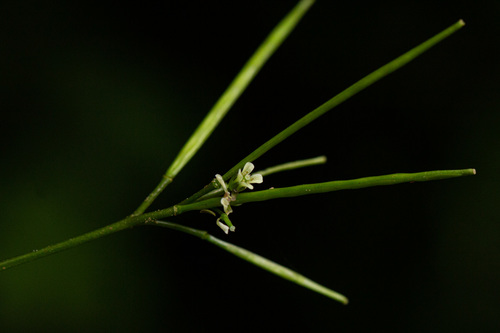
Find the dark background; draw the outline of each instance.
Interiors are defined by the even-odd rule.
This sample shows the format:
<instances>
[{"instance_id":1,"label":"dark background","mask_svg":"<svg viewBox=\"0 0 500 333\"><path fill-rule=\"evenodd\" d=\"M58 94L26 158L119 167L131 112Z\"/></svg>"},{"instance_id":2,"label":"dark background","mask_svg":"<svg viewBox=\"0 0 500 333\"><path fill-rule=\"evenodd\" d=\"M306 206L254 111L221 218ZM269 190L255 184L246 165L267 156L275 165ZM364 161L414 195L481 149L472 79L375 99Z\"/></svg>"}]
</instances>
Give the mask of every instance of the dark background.
<instances>
[{"instance_id":1,"label":"dark background","mask_svg":"<svg viewBox=\"0 0 500 333\"><path fill-rule=\"evenodd\" d=\"M238 232L225 237L210 216L191 212L174 220L203 229L278 262L348 296L351 302L347 307L263 271L193 237L165 229L144 227L124 232L0 273L0 332L172 331L177 332L284 330L355 332L382 330L389 332L498 332L500 328L499 156L499 72L500 1L343 3L319 0L265 67L203 147L151 209L165 208L198 190L216 174L224 172L266 140L355 81L462 18L467 26L410 64L330 112L255 162L257 168L325 154L329 164L265 178L264 188L392 173L476 167L477 177L367 189L244 205L231 216ZM295 2L282 1L208 2L3 1L0 7L0 155L0 257L4 260L89 231L129 215L156 184L180 148L252 52Z\"/></svg>"}]
</instances>

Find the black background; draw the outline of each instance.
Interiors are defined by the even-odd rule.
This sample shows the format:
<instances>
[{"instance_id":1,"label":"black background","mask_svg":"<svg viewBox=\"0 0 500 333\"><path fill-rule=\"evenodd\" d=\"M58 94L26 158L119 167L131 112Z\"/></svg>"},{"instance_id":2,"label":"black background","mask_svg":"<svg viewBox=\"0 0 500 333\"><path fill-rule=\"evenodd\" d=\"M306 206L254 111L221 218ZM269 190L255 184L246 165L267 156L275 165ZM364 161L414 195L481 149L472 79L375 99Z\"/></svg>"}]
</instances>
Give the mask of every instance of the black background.
<instances>
[{"instance_id":1,"label":"black background","mask_svg":"<svg viewBox=\"0 0 500 333\"><path fill-rule=\"evenodd\" d=\"M221 233L212 217L189 212L174 221L203 229L289 267L349 297L351 303L346 307L263 271L193 237L165 229L144 227L124 232L0 273L0 331L9 332L171 331L176 332L284 330L355 332L382 330L389 332L498 332L500 258L498 193L499 149L499 1L344 3L319 0L264 68L203 147L151 209L165 208L198 190L216 174L224 172L266 140L358 79L462 18L467 26L416 60L314 122L255 162L257 169L293 160L326 154L329 164L268 177L260 188L274 187L392 173L476 167L477 177L358 190L238 206L231 218L238 231L228 236ZM180 148L240 68L271 29L295 4L287 1L203 2L4 1L0 7L0 134L0 256L7 259L106 225L130 214L155 185Z\"/></svg>"}]
</instances>

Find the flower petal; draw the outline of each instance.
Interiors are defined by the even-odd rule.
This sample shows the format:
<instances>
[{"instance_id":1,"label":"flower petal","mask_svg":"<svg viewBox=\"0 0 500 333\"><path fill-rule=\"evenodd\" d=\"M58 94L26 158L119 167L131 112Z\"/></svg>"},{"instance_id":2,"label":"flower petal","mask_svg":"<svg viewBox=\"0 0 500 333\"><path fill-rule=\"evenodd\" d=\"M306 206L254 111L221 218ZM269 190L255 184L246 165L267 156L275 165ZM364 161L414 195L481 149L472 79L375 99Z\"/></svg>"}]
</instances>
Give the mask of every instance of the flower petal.
<instances>
[{"instance_id":1,"label":"flower petal","mask_svg":"<svg viewBox=\"0 0 500 333\"><path fill-rule=\"evenodd\" d=\"M227 193L228 192L227 187L225 183L225 182L220 174L216 174L215 176L217 180L220 184L222 187L224 191L225 192Z\"/></svg>"},{"instance_id":2,"label":"flower petal","mask_svg":"<svg viewBox=\"0 0 500 333\"><path fill-rule=\"evenodd\" d=\"M228 233L230 228L225 224L220 221L220 219L217 219L216 223L227 235Z\"/></svg>"},{"instance_id":3,"label":"flower petal","mask_svg":"<svg viewBox=\"0 0 500 333\"><path fill-rule=\"evenodd\" d=\"M224 211L228 216L231 212L232 214L232 209L230 205L230 201L225 197L224 196L221 200L221 203L224 209Z\"/></svg>"},{"instance_id":4,"label":"flower petal","mask_svg":"<svg viewBox=\"0 0 500 333\"><path fill-rule=\"evenodd\" d=\"M251 162L247 162L244 167L243 170L243 175L245 175L245 177L248 173L249 174L253 171L254 167L254 166Z\"/></svg>"},{"instance_id":5,"label":"flower petal","mask_svg":"<svg viewBox=\"0 0 500 333\"><path fill-rule=\"evenodd\" d=\"M244 178L243 174L242 173L240 168L238 171L238 174L236 178L235 177L235 181L236 183L240 183Z\"/></svg>"},{"instance_id":6,"label":"flower petal","mask_svg":"<svg viewBox=\"0 0 500 333\"><path fill-rule=\"evenodd\" d=\"M259 184L263 182L263 176L260 174L255 174L251 176L250 182L253 183L259 183Z\"/></svg>"}]
</instances>

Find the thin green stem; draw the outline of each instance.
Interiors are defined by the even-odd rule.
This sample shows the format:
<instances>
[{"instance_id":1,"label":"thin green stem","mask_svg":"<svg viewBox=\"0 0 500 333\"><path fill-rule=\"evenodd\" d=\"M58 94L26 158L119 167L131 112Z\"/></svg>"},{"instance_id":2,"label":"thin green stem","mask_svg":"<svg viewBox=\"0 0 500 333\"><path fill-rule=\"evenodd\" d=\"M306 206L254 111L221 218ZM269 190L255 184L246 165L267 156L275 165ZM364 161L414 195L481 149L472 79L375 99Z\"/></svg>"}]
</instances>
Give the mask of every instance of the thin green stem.
<instances>
[{"instance_id":1,"label":"thin green stem","mask_svg":"<svg viewBox=\"0 0 500 333\"><path fill-rule=\"evenodd\" d=\"M267 176L275 173L292 170L300 168L312 166L321 164L325 164L327 160L326 156L318 156L318 157L307 159L290 162L270 167L260 171L254 172L254 174L260 174L263 176Z\"/></svg>"},{"instance_id":2,"label":"thin green stem","mask_svg":"<svg viewBox=\"0 0 500 333\"><path fill-rule=\"evenodd\" d=\"M311 184L309 184L251 192L246 192L238 194L235 201L230 204L234 206L246 203L262 201L280 198L294 197L342 190L355 189L378 186L391 185L402 183L420 182L445 179L457 177L475 175L475 169L463 169L461 170L446 170L430 171L415 173L401 173L369 177L347 180L342 180ZM180 214L193 210L198 210L207 209L220 206L220 198L214 198L183 205L177 205L177 213Z\"/></svg>"},{"instance_id":3,"label":"thin green stem","mask_svg":"<svg viewBox=\"0 0 500 333\"><path fill-rule=\"evenodd\" d=\"M443 31L383 66L366 76L303 117L262 145L243 159L225 174L223 178L227 179L236 173L245 163L254 161L275 146L302 128L332 109L389 74L402 67L459 29L464 26L464 22L461 20Z\"/></svg>"},{"instance_id":4,"label":"thin green stem","mask_svg":"<svg viewBox=\"0 0 500 333\"><path fill-rule=\"evenodd\" d=\"M157 218L161 218L176 215L176 210L173 206L166 209L134 217L129 217L101 228L61 242L35 251L0 262L0 269L4 270L21 264L30 262L61 251L72 248L93 240L104 237L135 226L149 223Z\"/></svg>"},{"instance_id":5,"label":"thin green stem","mask_svg":"<svg viewBox=\"0 0 500 333\"><path fill-rule=\"evenodd\" d=\"M232 202L233 206L251 202L255 202L280 198L292 197L350 189L356 189L375 186L391 185L408 182L420 182L472 175L476 173L475 169L464 169L462 170L452 170L432 171L416 173L403 173L361 178L350 180L345 180L295 186L238 194L236 201ZM85 243L138 225L151 223L158 219L179 215L189 211L216 208L221 207L220 198L212 198L206 200L184 205L178 205L133 217L129 217L99 229L36 251L0 262L1 270L32 261Z\"/></svg>"},{"instance_id":6,"label":"thin green stem","mask_svg":"<svg viewBox=\"0 0 500 333\"><path fill-rule=\"evenodd\" d=\"M240 247L217 238L204 231L187 227L172 223L163 221L155 221L153 225L164 227L180 231L198 237L211 243L240 258L245 260L284 279L285 279L323 295L335 300L343 304L347 304L348 300L345 296L321 285L298 273L272 261L259 255Z\"/></svg>"},{"instance_id":7,"label":"thin green stem","mask_svg":"<svg viewBox=\"0 0 500 333\"><path fill-rule=\"evenodd\" d=\"M300 185L296 186L244 193L240 194L234 202L234 205L243 204L249 202L253 202L269 200L279 198L294 197L343 190L358 189L370 187L392 185L403 183L423 182L427 181L447 179L457 177L474 175L476 173L474 169L464 169L462 170L453 170L431 171L415 173L401 173L361 178L349 180L343 180L320 183Z\"/></svg>"},{"instance_id":8,"label":"thin green stem","mask_svg":"<svg viewBox=\"0 0 500 333\"><path fill-rule=\"evenodd\" d=\"M466 24L460 19L459 21L431 38L366 76L303 117L273 137L243 159L227 172L223 175L224 181L230 178L247 162L252 162L293 134L316 119L353 96L365 89L384 77L402 67L438 43L458 30ZM183 203L187 203L192 202L215 188L216 184L212 181L203 189L184 201Z\"/></svg>"},{"instance_id":9,"label":"thin green stem","mask_svg":"<svg viewBox=\"0 0 500 333\"><path fill-rule=\"evenodd\" d=\"M155 188L145 199L140 205L133 213L132 216L138 216L143 213L172 181L173 181L173 178L171 178L166 175L164 175L161 180Z\"/></svg>"},{"instance_id":10,"label":"thin green stem","mask_svg":"<svg viewBox=\"0 0 500 333\"><path fill-rule=\"evenodd\" d=\"M160 182L156 187L136 210L132 215L135 216L143 213L152 203L165 188L170 183L201 147L218 125L227 113L270 57L285 40L314 2L314 0L302 0L285 16L271 32L247 62L218 100L180 151L175 159L168 169Z\"/></svg>"}]
</instances>

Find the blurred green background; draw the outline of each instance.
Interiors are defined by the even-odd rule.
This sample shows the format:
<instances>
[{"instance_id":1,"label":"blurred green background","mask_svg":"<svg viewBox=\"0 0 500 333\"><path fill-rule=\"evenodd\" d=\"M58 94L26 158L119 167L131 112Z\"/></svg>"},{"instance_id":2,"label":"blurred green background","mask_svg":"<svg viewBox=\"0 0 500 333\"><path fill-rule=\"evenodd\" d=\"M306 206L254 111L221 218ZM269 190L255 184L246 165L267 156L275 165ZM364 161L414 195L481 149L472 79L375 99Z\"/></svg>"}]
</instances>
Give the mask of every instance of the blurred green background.
<instances>
[{"instance_id":1,"label":"blurred green background","mask_svg":"<svg viewBox=\"0 0 500 333\"><path fill-rule=\"evenodd\" d=\"M462 18L466 27L399 71L381 81L287 140L256 162L257 169L292 160L327 154L329 164L265 178L266 188L392 173L476 167L477 177L344 192L246 205L236 209L232 219L238 232L224 237L211 216L189 213L174 220L200 228L270 258L348 296L352 302L346 307L278 278L197 239L165 229L136 228L0 273L0 332L32 332L159 331L186 332L281 330L360 332L379 330L390 332L499 332L500 283L499 140L499 71L500 1L476 1L343 3L319 0L276 54L271 59L206 144L151 209L165 208L198 190L217 173L224 172L267 139L366 74ZM296 2L283 1L221 2L3 1L0 7L0 134L0 258L7 259L97 228L127 216L154 187L182 145L255 48Z\"/></svg>"}]
</instances>

